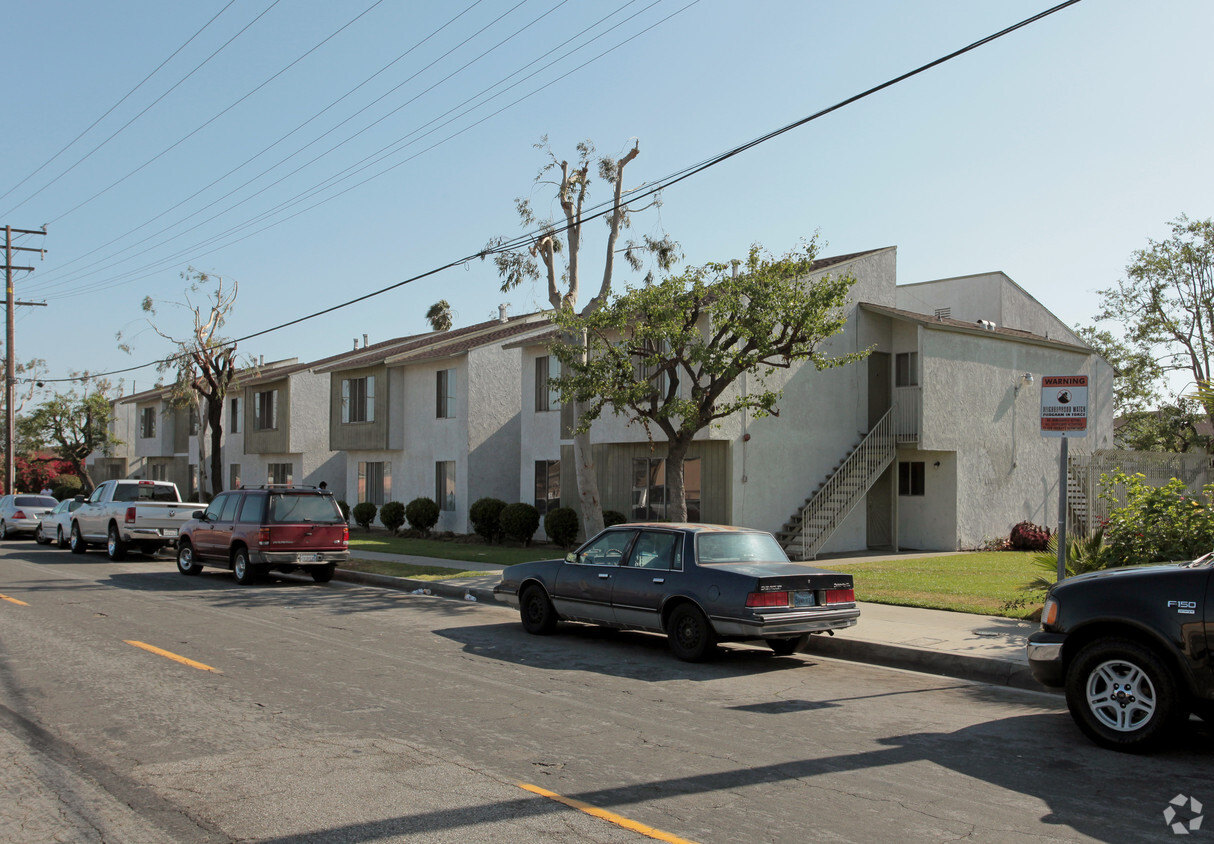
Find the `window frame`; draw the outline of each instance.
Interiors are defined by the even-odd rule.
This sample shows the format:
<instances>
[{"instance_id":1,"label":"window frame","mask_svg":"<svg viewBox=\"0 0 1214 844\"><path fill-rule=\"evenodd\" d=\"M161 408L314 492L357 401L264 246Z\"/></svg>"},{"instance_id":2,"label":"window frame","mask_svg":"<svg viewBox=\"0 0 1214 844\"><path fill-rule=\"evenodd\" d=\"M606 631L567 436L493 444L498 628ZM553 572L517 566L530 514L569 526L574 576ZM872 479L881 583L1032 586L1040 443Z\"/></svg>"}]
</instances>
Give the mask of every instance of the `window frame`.
<instances>
[{"instance_id":1,"label":"window frame","mask_svg":"<svg viewBox=\"0 0 1214 844\"><path fill-rule=\"evenodd\" d=\"M277 407L279 390L275 389L254 392L254 407L253 422L255 431L278 430L278 420Z\"/></svg>"},{"instance_id":2,"label":"window frame","mask_svg":"<svg viewBox=\"0 0 1214 844\"><path fill-rule=\"evenodd\" d=\"M440 512L452 512L456 510L456 498L457 494L456 477L456 461L435 461L435 499L439 506Z\"/></svg>"},{"instance_id":3,"label":"window frame","mask_svg":"<svg viewBox=\"0 0 1214 844\"><path fill-rule=\"evenodd\" d=\"M375 419L375 375L367 375L354 378L343 378L341 384L341 424L354 424L373 423Z\"/></svg>"},{"instance_id":4,"label":"window frame","mask_svg":"<svg viewBox=\"0 0 1214 844\"><path fill-rule=\"evenodd\" d=\"M455 418L456 401L455 390L456 376L453 368L438 370L436 374L436 418L443 419L450 419Z\"/></svg>"},{"instance_id":5,"label":"window frame","mask_svg":"<svg viewBox=\"0 0 1214 844\"><path fill-rule=\"evenodd\" d=\"M926 496L925 485L925 461L898 461L898 496L903 497L922 497Z\"/></svg>"}]
</instances>

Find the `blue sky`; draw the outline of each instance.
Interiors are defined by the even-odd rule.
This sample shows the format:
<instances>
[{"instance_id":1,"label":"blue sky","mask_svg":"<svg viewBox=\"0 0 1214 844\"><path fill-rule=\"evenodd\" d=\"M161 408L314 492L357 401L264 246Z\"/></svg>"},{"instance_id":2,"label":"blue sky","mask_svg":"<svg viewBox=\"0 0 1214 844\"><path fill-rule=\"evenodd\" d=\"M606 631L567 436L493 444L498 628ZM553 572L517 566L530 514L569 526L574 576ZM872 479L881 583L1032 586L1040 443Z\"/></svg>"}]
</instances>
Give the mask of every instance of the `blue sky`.
<instances>
[{"instance_id":1,"label":"blue sky","mask_svg":"<svg viewBox=\"0 0 1214 844\"><path fill-rule=\"evenodd\" d=\"M31 229L49 223L49 235L20 240L50 251L15 283L17 299L48 304L16 309L16 357L46 359L50 378L136 366L170 353L168 344L146 328L140 300L181 301L181 273L190 265L239 281L239 299L226 336L244 336L390 285L479 250L492 236L519 234L513 198L530 194L541 212L554 207L532 181L544 158L532 146L543 134L566 157L583 138L614 155L641 144L625 183L637 188L865 90L1048 8L1044 2L727 0L457 0L450 4L363 0L202 0L194 3L45 1L8 8L4 76L11 82L7 130L0 141L0 225ZM663 230L680 243L689 264L740 257L756 241L778 254L818 231L830 255L895 245L900 283L1002 270L1070 325L1087 324L1097 309L1096 290L1115 284L1133 251L1165 236L1175 216L1211 217L1214 81L1207 55L1214 5L1200 0L1085 0L1010 36L782 136L666 191L662 208L636 217L636 234ZM344 351L365 333L372 342L426 330L424 311L439 298L450 301L458 326L496 317L499 302L519 314L547 306L542 285L502 294L491 264L476 261L342 310L241 344L242 355L311 360ZM283 211L278 209L382 150L402 144L382 162ZM600 270L602 241L597 223L584 252L589 279ZM188 315L168 308L157 322L173 335L189 331ZM127 392L152 386L156 372L150 368L122 374ZM107 116L109 109L198 32L197 36ZM461 116L462 112L537 69L536 75ZM617 23L618 27L567 58L558 57ZM131 355L118 351L117 331L133 344Z\"/></svg>"}]
</instances>

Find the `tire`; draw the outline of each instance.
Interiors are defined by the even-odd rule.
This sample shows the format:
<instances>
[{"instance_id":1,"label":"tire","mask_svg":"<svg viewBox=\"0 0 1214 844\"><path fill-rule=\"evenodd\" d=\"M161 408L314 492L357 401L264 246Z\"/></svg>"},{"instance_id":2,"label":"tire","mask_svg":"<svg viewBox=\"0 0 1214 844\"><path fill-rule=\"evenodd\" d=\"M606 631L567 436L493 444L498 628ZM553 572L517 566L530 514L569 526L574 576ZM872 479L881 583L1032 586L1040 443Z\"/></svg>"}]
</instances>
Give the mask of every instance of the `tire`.
<instances>
[{"instance_id":1,"label":"tire","mask_svg":"<svg viewBox=\"0 0 1214 844\"><path fill-rule=\"evenodd\" d=\"M116 525L110 525L107 535L107 544L106 549L108 558L112 561L120 561L126 558L126 544L122 539Z\"/></svg>"},{"instance_id":2,"label":"tire","mask_svg":"<svg viewBox=\"0 0 1214 844\"><path fill-rule=\"evenodd\" d=\"M1180 691L1167 666L1154 650L1134 640L1111 637L1090 642L1076 656L1067 673L1065 686L1068 708L1079 729L1098 745L1115 750L1139 753L1158 749L1171 737L1183 716L1187 718L1188 706L1182 706Z\"/></svg>"},{"instance_id":3,"label":"tire","mask_svg":"<svg viewBox=\"0 0 1214 844\"><path fill-rule=\"evenodd\" d=\"M776 656L788 656L800 650L807 643L808 635L803 635L799 637L775 639L765 639L766 643Z\"/></svg>"},{"instance_id":4,"label":"tire","mask_svg":"<svg viewBox=\"0 0 1214 844\"><path fill-rule=\"evenodd\" d=\"M87 550L88 546L81 534L78 523L72 523L69 541L70 550L74 553L79 554L84 554Z\"/></svg>"},{"instance_id":5,"label":"tire","mask_svg":"<svg viewBox=\"0 0 1214 844\"><path fill-rule=\"evenodd\" d=\"M259 567L250 562L247 549L239 548L233 553L232 566L233 574L236 582L242 585L250 585L260 579L261 572Z\"/></svg>"},{"instance_id":6,"label":"tire","mask_svg":"<svg viewBox=\"0 0 1214 844\"><path fill-rule=\"evenodd\" d=\"M6 523L2 520L0 520L0 541L8 540L12 538L8 531Z\"/></svg>"},{"instance_id":7,"label":"tire","mask_svg":"<svg viewBox=\"0 0 1214 844\"><path fill-rule=\"evenodd\" d=\"M334 575L336 568L336 564L332 563L324 565L310 567L310 573L315 583L327 583L331 581Z\"/></svg>"},{"instance_id":8,"label":"tire","mask_svg":"<svg viewBox=\"0 0 1214 844\"><path fill-rule=\"evenodd\" d=\"M176 559L178 571L183 575L190 576L195 576L200 574L203 570L203 566L195 560L194 554L192 546L189 542L183 542L178 545Z\"/></svg>"},{"instance_id":9,"label":"tire","mask_svg":"<svg viewBox=\"0 0 1214 844\"><path fill-rule=\"evenodd\" d=\"M61 525L56 527L56 538L55 542L60 549L65 549L69 547L69 540L65 536Z\"/></svg>"},{"instance_id":10,"label":"tire","mask_svg":"<svg viewBox=\"0 0 1214 844\"><path fill-rule=\"evenodd\" d=\"M46 544L50 541L45 536L43 532L41 522L34 531L34 539L37 544L42 545Z\"/></svg>"},{"instance_id":11,"label":"tire","mask_svg":"<svg viewBox=\"0 0 1214 844\"><path fill-rule=\"evenodd\" d=\"M667 633L670 649L678 659L690 662L703 661L716 652L717 637L710 623L703 613L693 605L684 603L673 610L667 624Z\"/></svg>"},{"instance_id":12,"label":"tire","mask_svg":"<svg viewBox=\"0 0 1214 844\"><path fill-rule=\"evenodd\" d=\"M523 627L529 633L535 635L549 635L555 631L557 623L557 617L555 609L543 588L535 583L525 588L520 597L520 615Z\"/></svg>"}]
</instances>

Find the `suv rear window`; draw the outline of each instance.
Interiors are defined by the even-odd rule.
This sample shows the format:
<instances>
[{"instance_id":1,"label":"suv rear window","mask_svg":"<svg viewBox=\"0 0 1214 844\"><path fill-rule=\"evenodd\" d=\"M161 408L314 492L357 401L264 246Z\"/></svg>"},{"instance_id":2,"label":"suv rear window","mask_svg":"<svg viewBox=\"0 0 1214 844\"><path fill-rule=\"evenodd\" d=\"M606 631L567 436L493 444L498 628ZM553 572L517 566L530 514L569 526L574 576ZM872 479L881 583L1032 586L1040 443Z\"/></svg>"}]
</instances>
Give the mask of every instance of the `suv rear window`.
<instances>
[{"instance_id":1,"label":"suv rear window","mask_svg":"<svg viewBox=\"0 0 1214 844\"><path fill-rule=\"evenodd\" d=\"M334 499L328 495L292 494L270 494L269 499L268 516L266 521L270 523L294 523L305 522L328 523L340 523L344 521Z\"/></svg>"}]
</instances>

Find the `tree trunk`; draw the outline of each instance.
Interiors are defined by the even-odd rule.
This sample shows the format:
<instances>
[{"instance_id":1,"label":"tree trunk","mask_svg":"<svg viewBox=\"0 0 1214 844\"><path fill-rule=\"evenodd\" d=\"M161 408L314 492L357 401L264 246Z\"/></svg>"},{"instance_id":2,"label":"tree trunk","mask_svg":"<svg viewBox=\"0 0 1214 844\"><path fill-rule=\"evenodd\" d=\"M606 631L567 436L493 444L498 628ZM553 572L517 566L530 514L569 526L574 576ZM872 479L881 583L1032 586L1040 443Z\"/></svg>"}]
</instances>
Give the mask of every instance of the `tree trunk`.
<instances>
[{"instance_id":1,"label":"tree trunk","mask_svg":"<svg viewBox=\"0 0 1214 844\"><path fill-rule=\"evenodd\" d=\"M217 495L224 490L225 484L223 475L222 444L223 430L222 426L223 416L223 402L221 398L219 401L207 401L207 414L210 428L211 446L211 483L213 494Z\"/></svg>"},{"instance_id":2,"label":"tree trunk","mask_svg":"<svg viewBox=\"0 0 1214 844\"><path fill-rule=\"evenodd\" d=\"M592 453L589 432L575 434L573 449L578 491L578 498L585 538L589 539L602 531L604 525L600 495L597 480L597 475ZM582 415L583 403L575 401L573 405L575 426Z\"/></svg>"},{"instance_id":3,"label":"tree trunk","mask_svg":"<svg viewBox=\"0 0 1214 844\"><path fill-rule=\"evenodd\" d=\"M676 437L668 440L668 449L665 468L665 481L667 496L667 508L666 517L670 522L687 522L687 512L684 468L685 458L691 443L691 437L680 434Z\"/></svg>"}]
</instances>

